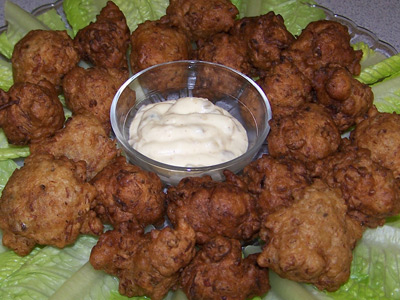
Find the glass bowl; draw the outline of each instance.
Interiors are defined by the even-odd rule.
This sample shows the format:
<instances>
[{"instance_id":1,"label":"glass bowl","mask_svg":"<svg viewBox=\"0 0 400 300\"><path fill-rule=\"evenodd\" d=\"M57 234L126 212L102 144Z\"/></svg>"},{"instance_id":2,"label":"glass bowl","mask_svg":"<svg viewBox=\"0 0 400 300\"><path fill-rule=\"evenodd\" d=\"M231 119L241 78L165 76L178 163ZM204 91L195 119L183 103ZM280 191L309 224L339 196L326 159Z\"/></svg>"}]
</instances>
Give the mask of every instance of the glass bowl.
<instances>
[{"instance_id":1,"label":"glass bowl","mask_svg":"<svg viewBox=\"0 0 400 300\"><path fill-rule=\"evenodd\" d=\"M201 61L175 61L156 65L135 74L122 85L114 97L110 114L112 128L118 143L131 163L139 166L148 171L155 172L165 184L177 184L183 177L209 175L215 180L224 180L223 171L227 169L235 173L241 170L254 159L266 139L270 129L268 122L272 117L270 105L265 94L257 84L250 78L233 69L219 64ZM184 97L201 97L206 98L216 105L226 110L242 124L246 130L249 143L247 150L243 155L229 161L216 165L200 167L181 167L170 165L153 160L137 151L129 144L129 128L132 120L141 106L153 103L178 99Z\"/></svg>"}]
</instances>

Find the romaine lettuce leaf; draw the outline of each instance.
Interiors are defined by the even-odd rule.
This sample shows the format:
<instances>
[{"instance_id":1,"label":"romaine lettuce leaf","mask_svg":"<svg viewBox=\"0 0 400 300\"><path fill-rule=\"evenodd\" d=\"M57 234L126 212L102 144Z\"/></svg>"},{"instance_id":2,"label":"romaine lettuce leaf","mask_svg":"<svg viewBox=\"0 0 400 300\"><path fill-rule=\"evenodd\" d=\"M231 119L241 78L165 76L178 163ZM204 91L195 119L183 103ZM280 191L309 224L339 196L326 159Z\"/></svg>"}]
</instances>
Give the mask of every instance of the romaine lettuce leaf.
<instances>
[{"instance_id":1,"label":"romaine lettuce leaf","mask_svg":"<svg viewBox=\"0 0 400 300\"><path fill-rule=\"evenodd\" d=\"M9 89L12 85L13 84L12 69L11 63L4 60L5 59L0 58L0 89L5 90L3 91L8 91Z\"/></svg>"},{"instance_id":2,"label":"romaine lettuce leaf","mask_svg":"<svg viewBox=\"0 0 400 300\"><path fill-rule=\"evenodd\" d=\"M377 63L363 69L362 70L359 76L355 77L361 82L367 84L373 84L398 72L400 72L400 53L385 59Z\"/></svg>"},{"instance_id":3,"label":"romaine lettuce leaf","mask_svg":"<svg viewBox=\"0 0 400 300\"><path fill-rule=\"evenodd\" d=\"M0 127L0 161L8 160L17 158L22 157L26 157L30 154L29 147L27 146L19 146L9 145L7 139L7 138L3 130Z\"/></svg>"},{"instance_id":4,"label":"romaine lettuce leaf","mask_svg":"<svg viewBox=\"0 0 400 300\"><path fill-rule=\"evenodd\" d=\"M362 50L363 54L362 58L360 62L361 66L361 70L365 70L364 69L380 62L386 59L387 57L383 54L370 48L369 45L363 42L359 42L357 43L352 45L353 49L356 50Z\"/></svg>"},{"instance_id":5,"label":"romaine lettuce leaf","mask_svg":"<svg viewBox=\"0 0 400 300\"><path fill-rule=\"evenodd\" d=\"M7 24L7 31L2 33L0 36L0 51L6 58L11 58L12 53L14 45L27 33L31 30L36 29L49 29L48 27L34 16L27 12L17 5L10 1L6 0L4 6L5 20Z\"/></svg>"},{"instance_id":6,"label":"romaine lettuce leaf","mask_svg":"<svg viewBox=\"0 0 400 300\"><path fill-rule=\"evenodd\" d=\"M129 1L119 0L114 0L114 2L124 14L126 18L128 26L131 32L136 29L137 25L147 20L154 20L158 19L165 14L165 10L169 3L169 0L154 0L150 1L146 0L133 0ZM106 5L107 0L65 0L63 3L63 7L70 25L73 29L74 36L82 28L86 26L91 22L95 21L96 17L100 12L102 8Z\"/></svg>"},{"instance_id":7,"label":"romaine lettuce leaf","mask_svg":"<svg viewBox=\"0 0 400 300\"><path fill-rule=\"evenodd\" d=\"M1 195L3 190L9 178L18 166L13 160L2 160L4 161L0 161L0 197Z\"/></svg>"},{"instance_id":8,"label":"romaine lettuce leaf","mask_svg":"<svg viewBox=\"0 0 400 300\"><path fill-rule=\"evenodd\" d=\"M96 242L96 238L88 236L81 236L74 245L61 249L48 246L42 248L37 246L28 256L20 257L12 251L8 251L0 254L0 264L3 268L0 268L0 299L24 299L47 300L65 281L73 276L83 265L87 263L91 249Z\"/></svg>"},{"instance_id":9,"label":"romaine lettuce leaf","mask_svg":"<svg viewBox=\"0 0 400 300\"><path fill-rule=\"evenodd\" d=\"M394 112L400 114L400 72L398 72L380 82L371 85L371 88L374 95L374 103L379 111L384 112L392 113Z\"/></svg>"},{"instance_id":10,"label":"romaine lettuce leaf","mask_svg":"<svg viewBox=\"0 0 400 300\"><path fill-rule=\"evenodd\" d=\"M255 16L267 13L273 10L276 14L280 14L284 19L288 31L295 35L299 35L304 28L311 22L325 18L325 13L320 9L316 7L312 7L312 4L316 4L316 2L312 0L297 1L289 0L251 0L247 1L242 1L238 7L240 11L240 17L247 16Z\"/></svg>"}]
</instances>

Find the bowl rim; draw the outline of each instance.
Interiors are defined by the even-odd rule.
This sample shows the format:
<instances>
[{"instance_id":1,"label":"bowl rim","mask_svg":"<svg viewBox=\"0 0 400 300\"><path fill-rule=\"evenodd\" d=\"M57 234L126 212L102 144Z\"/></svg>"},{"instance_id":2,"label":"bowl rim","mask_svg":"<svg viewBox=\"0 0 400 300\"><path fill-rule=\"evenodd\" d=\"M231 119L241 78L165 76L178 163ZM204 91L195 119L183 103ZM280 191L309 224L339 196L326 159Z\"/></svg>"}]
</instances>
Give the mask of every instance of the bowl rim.
<instances>
[{"instance_id":1,"label":"bowl rim","mask_svg":"<svg viewBox=\"0 0 400 300\"><path fill-rule=\"evenodd\" d=\"M250 77L230 67L217 63L199 60L176 60L153 65L134 74L128 79L124 83L118 90L113 99L110 110L110 114L111 126L118 143L122 146L123 150L141 161L153 166L171 171L180 172L202 173L210 171L221 170L226 169L239 163L250 155L252 160L265 141L270 130L269 122L272 118L272 110L268 99L265 93L257 83ZM245 153L231 160L221 163L209 166L193 167L187 167L171 165L152 159L136 150L129 144L127 140L123 138L122 134L118 127L116 117L116 108L118 100L125 89L128 86L136 79L144 73L148 72L153 69L162 67L171 64L182 64L191 65L200 64L211 65L223 68L238 75L243 78L254 87L263 99L268 115L264 120L265 126L256 142L252 147L247 149Z\"/></svg>"}]
</instances>

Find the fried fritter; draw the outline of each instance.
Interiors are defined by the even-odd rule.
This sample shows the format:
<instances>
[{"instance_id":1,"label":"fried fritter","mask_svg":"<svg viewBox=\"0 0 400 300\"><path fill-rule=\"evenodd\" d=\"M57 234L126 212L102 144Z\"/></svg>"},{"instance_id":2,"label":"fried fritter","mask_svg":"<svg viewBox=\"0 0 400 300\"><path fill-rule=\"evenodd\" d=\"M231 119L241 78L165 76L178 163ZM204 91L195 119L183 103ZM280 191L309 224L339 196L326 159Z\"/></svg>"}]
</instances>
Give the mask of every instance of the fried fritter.
<instances>
[{"instance_id":1,"label":"fried fritter","mask_svg":"<svg viewBox=\"0 0 400 300\"><path fill-rule=\"evenodd\" d=\"M16 83L6 92L0 89L0 125L7 137L9 143L17 145L26 145L30 143L50 136L63 126L65 119L62 105L53 86L50 82L44 80L36 84L27 82L23 83Z\"/></svg>"},{"instance_id":2,"label":"fried fritter","mask_svg":"<svg viewBox=\"0 0 400 300\"><path fill-rule=\"evenodd\" d=\"M243 39L236 36L233 36L227 33L220 33L214 35L210 38L205 41L198 43L197 55L197 59L222 64L232 68L247 75L251 75L255 71L252 71L252 67L249 60L246 44Z\"/></svg>"},{"instance_id":3,"label":"fried fritter","mask_svg":"<svg viewBox=\"0 0 400 300\"><path fill-rule=\"evenodd\" d=\"M316 92L318 102L327 108L340 131L343 132L355 125L357 119L364 116L372 106L373 100L373 94L371 88L367 85L360 82L352 76L348 70L342 67L330 67L328 68L321 68L314 73L312 84Z\"/></svg>"},{"instance_id":4,"label":"fried fritter","mask_svg":"<svg viewBox=\"0 0 400 300\"><path fill-rule=\"evenodd\" d=\"M244 184L233 174L229 172L224 172L227 180L223 182L213 181L210 176L185 178L180 181L178 185L169 187L167 193L167 213L169 218L173 224L177 224L181 220L183 220L191 225L196 233L196 239L197 243L202 244L219 235L230 238L242 240L249 240L258 232L260 223L257 211L255 198L245 189Z\"/></svg>"},{"instance_id":5,"label":"fried fritter","mask_svg":"<svg viewBox=\"0 0 400 300\"><path fill-rule=\"evenodd\" d=\"M353 75L359 75L361 68L360 62L362 55L362 51L353 49L350 43L350 35L346 26L331 20L320 20L309 23L296 40L292 43L288 49L283 52L284 56L292 60L303 73L312 81L314 71L327 66L332 65L344 67Z\"/></svg>"},{"instance_id":6,"label":"fried fritter","mask_svg":"<svg viewBox=\"0 0 400 300\"><path fill-rule=\"evenodd\" d=\"M302 161L289 158L274 158L265 154L262 157L252 162L243 169L243 179L247 185L250 192L256 195L260 209L260 214L269 214L281 208L290 206L294 200L293 193L298 190L302 189L311 184L312 180L311 175Z\"/></svg>"},{"instance_id":7,"label":"fried fritter","mask_svg":"<svg viewBox=\"0 0 400 300\"><path fill-rule=\"evenodd\" d=\"M270 268L282 277L299 282L311 283L322 290L335 291L349 279L352 257L352 250L355 246L356 242L362 235L362 227L358 222L346 215L347 207L339 190L330 187L320 180L316 180L313 184L301 191L295 193L295 202L289 207L277 211L266 218L262 225L260 236L266 243L262 252L258 257L257 261L260 266Z\"/></svg>"},{"instance_id":8,"label":"fried fritter","mask_svg":"<svg viewBox=\"0 0 400 300\"><path fill-rule=\"evenodd\" d=\"M129 77L129 72L125 69L94 67L86 69L78 66L67 73L63 80L62 85L67 107L74 113L84 110L90 112L100 120L107 133L111 133L110 113L110 109L114 96L120 87Z\"/></svg>"},{"instance_id":9,"label":"fried fritter","mask_svg":"<svg viewBox=\"0 0 400 300\"><path fill-rule=\"evenodd\" d=\"M396 178L400 178L400 115L393 113L381 113L374 109L369 110L369 117L357 124L355 129L351 133L350 138L354 144L361 148L365 148L371 150L371 158L378 163L387 168L392 170Z\"/></svg>"},{"instance_id":10,"label":"fried fritter","mask_svg":"<svg viewBox=\"0 0 400 300\"><path fill-rule=\"evenodd\" d=\"M98 194L94 202L94 209L99 217L105 222L116 226L121 223L134 219L141 225L144 226L151 224L156 224L164 220L165 204L165 195L163 192L163 186L161 181L155 173L144 171L140 167L127 163L125 156L119 156L95 176L90 182L96 187Z\"/></svg>"},{"instance_id":11,"label":"fried fritter","mask_svg":"<svg viewBox=\"0 0 400 300\"><path fill-rule=\"evenodd\" d=\"M257 84L261 87L267 96L271 106L273 117L275 118L292 114L301 106L306 103L311 102L312 98L312 88L311 83L298 69L294 64L287 60L284 60L275 64L257 80Z\"/></svg>"},{"instance_id":12,"label":"fried fritter","mask_svg":"<svg viewBox=\"0 0 400 300\"><path fill-rule=\"evenodd\" d=\"M328 156L332 154L338 149L341 139L340 133L332 118L326 110L320 104L308 103L301 107L293 114L279 118L273 118L270 122L271 130L267 138L269 152L272 157L288 156L300 160L308 164L310 164L317 160Z\"/></svg>"},{"instance_id":13,"label":"fried fritter","mask_svg":"<svg viewBox=\"0 0 400 300\"><path fill-rule=\"evenodd\" d=\"M315 171L315 175L321 177L331 187L340 188L349 210L348 214L360 221L361 224L371 227L382 226L385 222L385 218L396 215L400 212L400 181L395 179L392 171L380 165L372 160L369 150L349 145L349 139L344 139L339 151L325 159L319 162Z\"/></svg>"},{"instance_id":14,"label":"fried fritter","mask_svg":"<svg viewBox=\"0 0 400 300\"><path fill-rule=\"evenodd\" d=\"M96 16L96 21L81 29L77 33L74 39L74 43L83 59L91 63L96 66L100 66L108 68L128 68L127 55L127 51L129 46L130 32L124 15L120 9L112 1L108 1L105 7L101 9L100 14Z\"/></svg>"},{"instance_id":15,"label":"fried fritter","mask_svg":"<svg viewBox=\"0 0 400 300\"><path fill-rule=\"evenodd\" d=\"M3 231L3 245L12 249L19 255L28 255L36 244L45 245L50 245L61 248L73 243L80 233L90 233L98 235L102 233L103 225L90 208L91 203L96 195L96 188L85 182L86 174L85 163L81 161L76 163L64 157L56 158L48 154L30 155L26 158L23 166L12 174L3 191L0 201L0 227Z\"/></svg>"},{"instance_id":16,"label":"fried fritter","mask_svg":"<svg viewBox=\"0 0 400 300\"><path fill-rule=\"evenodd\" d=\"M220 237L216 237L211 240L198 251L195 257L191 262L182 272L180 280L182 288L189 300L206 299L246 300L258 296L263 296L270 288L269 284L268 269L259 267L256 262L257 255L255 254L243 259L240 242L236 240Z\"/></svg>"},{"instance_id":17,"label":"fried fritter","mask_svg":"<svg viewBox=\"0 0 400 300\"><path fill-rule=\"evenodd\" d=\"M132 33L130 41L131 45L130 62L131 68L134 73L157 64L172 61L190 59L192 54L192 45L186 35L178 29L163 23L157 20L158 21L146 21L138 25L138 27Z\"/></svg>"},{"instance_id":18,"label":"fried fritter","mask_svg":"<svg viewBox=\"0 0 400 300\"><path fill-rule=\"evenodd\" d=\"M75 161L84 160L87 164L87 176L89 181L92 178L117 156L120 154L120 150L117 149L116 142L111 139L105 131L98 119L92 115L87 113L79 113L69 118L65 123L65 127L57 131L54 136L48 138L35 143L30 144L30 149L31 153L49 153L57 157L65 156Z\"/></svg>"},{"instance_id":19,"label":"fried fritter","mask_svg":"<svg viewBox=\"0 0 400 300\"><path fill-rule=\"evenodd\" d=\"M66 31L44 30L33 30L29 32L15 45L11 59L12 65L14 83L21 82L28 82L37 83L42 80L46 79L54 85L59 94L61 91L61 80L66 73L79 63L80 57L74 46L73 41L69 36Z\"/></svg>"},{"instance_id":20,"label":"fried fritter","mask_svg":"<svg viewBox=\"0 0 400 300\"><path fill-rule=\"evenodd\" d=\"M273 62L279 61L282 50L288 48L295 40L294 36L287 30L284 24L284 21L281 15L277 15L273 12L268 13L260 16L252 17L246 17L236 20L234 27L230 30L231 34L245 41L249 57L252 64L256 69L266 70L270 68Z\"/></svg>"},{"instance_id":21,"label":"fried fritter","mask_svg":"<svg viewBox=\"0 0 400 300\"><path fill-rule=\"evenodd\" d=\"M166 10L166 16L162 19L170 24L179 28L184 31L187 36L192 40L196 41L202 39L206 39L217 33L224 32L228 32L233 25L236 18L239 12L235 5L234 5L228 0L170 0L170 3Z\"/></svg>"},{"instance_id":22,"label":"fried fritter","mask_svg":"<svg viewBox=\"0 0 400 300\"><path fill-rule=\"evenodd\" d=\"M123 295L130 297L137 296L146 296L154 300L161 300L168 292L171 288L175 288L178 283L180 271L183 268L192 260L195 255L195 234L192 228L187 223L181 222L175 230L169 227L160 230L154 230L144 235L136 228L131 228L124 222L119 228L105 233L101 236L97 244L92 250L90 258L90 262L96 270L101 269L119 278L119 292Z\"/></svg>"}]
</instances>

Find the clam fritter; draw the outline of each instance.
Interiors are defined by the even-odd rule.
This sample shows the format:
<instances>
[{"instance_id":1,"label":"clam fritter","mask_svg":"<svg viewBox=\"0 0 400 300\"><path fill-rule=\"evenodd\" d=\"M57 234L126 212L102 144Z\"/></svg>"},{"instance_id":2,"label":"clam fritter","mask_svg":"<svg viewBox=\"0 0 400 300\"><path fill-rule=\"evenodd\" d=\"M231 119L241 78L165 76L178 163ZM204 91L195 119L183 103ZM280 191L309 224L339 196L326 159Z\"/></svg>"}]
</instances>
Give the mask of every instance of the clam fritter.
<instances>
[{"instance_id":1,"label":"clam fritter","mask_svg":"<svg viewBox=\"0 0 400 300\"><path fill-rule=\"evenodd\" d=\"M268 216L262 224L259 237L266 242L262 252L257 259L258 264L263 267L268 267L282 277L296 281L310 283L322 290L334 291L347 281L350 275L350 268L352 260L352 251L357 241L362 235L362 226L346 214L347 206L339 190L330 187L320 180L316 180L313 184L294 194L295 201L290 207L279 210Z\"/></svg>"},{"instance_id":2,"label":"clam fritter","mask_svg":"<svg viewBox=\"0 0 400 300\"><path fill-rule=\"evenodd\" d=\"M36 83L45 79L52 83L56 88L57 92L61 93L61 80L66 73L79 63L80 57L74 46L73 40L69 36L66 31L44 30L32 30L25 35L15 46L11 58L14 82L29 82Z\"/></svg>"},{"instance_id":3,"label":"clam fritter","mask_svg":"<svg viewBox=\"0 0 400 300\"><path fill-rule=\"evenodd\" d=\"M90 233L98 235L102 233L103 225L90 208L91 203L96 195L96 189L86 182L86 172L85 163L81 161L76 163L64 157L57 158L48 154L40 154L27 157L23 166L12 174L3 191L0 200L0 227L3 231L3 245L12 249L19 255L28 255L36 244L53 246L62 248L73 243L80 233Z\"/></svg>"},{"instance_id":4,"label":"clam fritter","mask_svg":"<svg viewBox=\"0 0 400 300\"><path fill-rule=\"evenodd\" d=\"M37 84L26 82L15 83L7 93L0 89L0 126L4 131L7 137L9 143L19 145L25 145L53 135L58 129L62 128L65 120L63 107L52 84L45 80Z\"/></svg>"},{"instance_id":5,"label":"clam fritter","mask_svg":"<svg viewBox=\"0 0 400 300\"><path fill-rule=\"evenodd\" d=\"M189 300L211 299L242 300L251 299L257 296L263 296L270 288L269 284L268 269L259 267L256 261L258 255L254 254L242 259L241 243L237 240L220 237L216 237L203 246L197 253L195 257L188 266L183 269L180 280L181 287Z\"/></svg>"},{"instance_id":6,"label":"clam fritter","mask_svg":"<svg viewBox=\"0 0 400 300\"><path fill-rule=\"evenodd\" d=\"M96 66L101 66L109 68L128 68L127 57L127 52L129 45L130 31L127 25L126 18L119 8L112 1L108 1L106 6L100 11L100 14L96 16L96 21L81 29L77 33L74 39L74 43L82 58Z\"/></svg>"},{"instance_id":7,"label":"clam fritter","mask_svg":"<svg viewBox=\"0 0 400 300\"><path fill-rule=\"evenodd\" d=\"M96 187L98 194L94 202L94 209L100 218L105 222L116 226L121 223L129 221L134 219L143 227L150 224L156 224L164 221L165 203L165 196L162 183L158 176L154 173L145 171L139 167L128 163L124 156L119 156L96 175L90 182Z\"/></svg>"}]
</instances>

